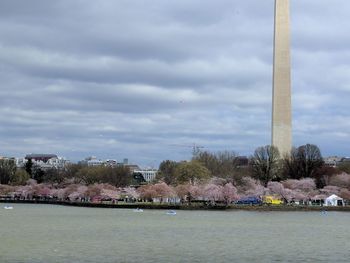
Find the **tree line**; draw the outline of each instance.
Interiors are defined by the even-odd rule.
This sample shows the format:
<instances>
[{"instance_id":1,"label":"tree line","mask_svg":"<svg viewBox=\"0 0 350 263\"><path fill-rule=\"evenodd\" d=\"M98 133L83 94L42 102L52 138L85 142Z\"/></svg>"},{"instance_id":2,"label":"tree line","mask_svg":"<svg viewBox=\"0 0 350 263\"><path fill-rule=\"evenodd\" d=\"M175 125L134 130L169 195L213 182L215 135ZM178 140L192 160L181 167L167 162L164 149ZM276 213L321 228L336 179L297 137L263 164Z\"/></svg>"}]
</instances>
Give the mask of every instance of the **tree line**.
<instances>
[{"instance_id":1,"label":"tree line","mask_svg":"<svg viewBox=\"0 0 350 263\"><path fill-rule=\"evenodd\" d=\"M281 156L277 148L270 145L259 147L254 151L253 155L248 158L246 163L234 152L226 151L213 153L206 151L200 151L193 156L192 160L179 162L169 160L165 160L160 163L159 170L155 182L164 182L168 185L177 185L189 183L192 185L215 178L226 181L224 183L231 183L236 186L242 184L242 178L250 177L260 181L265 188L269 182L279 182L291 179L299 180L305 178L313 178L318 189L320 189L327 185L333 176L343 171L350 174L350 164L343 164L336 169L331 167L326 167L323 160L320 149L316 145L310 144L306 144L291 150L290 154L285 156ZM16 168L14 160L2 159L0 162L0 184L23 185L30 179L35 179L37 183L66 184L83 184L88 185L98 183L106 183L118 187L124 187L130 185L139 185L140 181L131 172L127 167L123 166L112 167L108 166L100 166L90 167L86 165L78 164L71 164L61 169L52 168L50 169L43 169L29 159L23 168Z\"/></svg>"},{"instance_id":2,"label":"tree line","mask_svg":"<svg viewBox=\"0 0 350 263\"><path fill-rule=\"evenodd\" d=\"M236 185L241 184L241 179L248 176L258 180L266 187L268 183L274 181L278 182L290 179L299 180L305 178L314 178L317 188L322 188L327 185L331 177L343 171L350 172L350 165L343 164L338 168L329 167L325 166L320 149L315 145L311 144L307 144L292 149L290 153L284 156L281 155L276 147L270 145L259 147L256 149L246 165L242 165L240 161L242 159L234 152L221 152L213 153L206 151L200 152L193 157L191 161L177 162L169 160L165 160L160 164L157 179L163 181L168 184L173 185L184 183L185 181L190 182L201 181L213 177L221 178Z\"/></svg>"},{"instance_id":3,"label":"tree line","mask_svg":"<svg viewBox=\"0 0 350 263\"><path fill-rule=\"evenodd\" d=\"M17 168L14 160L10 159L2 159L0 162L0 184L23 185L30 179L35 179L37 183L66 184L84 184L88 185L98 183L98 184L105 183L118 187L123 187L129 185L137 184L129 168L124 166L118 166L114 167L108 166L96 166L92 167L80 164L70 164L63 168L55 168L43 169L37 165L30 159L28 160L23 168Z\"/></svg>"}]
</instances>

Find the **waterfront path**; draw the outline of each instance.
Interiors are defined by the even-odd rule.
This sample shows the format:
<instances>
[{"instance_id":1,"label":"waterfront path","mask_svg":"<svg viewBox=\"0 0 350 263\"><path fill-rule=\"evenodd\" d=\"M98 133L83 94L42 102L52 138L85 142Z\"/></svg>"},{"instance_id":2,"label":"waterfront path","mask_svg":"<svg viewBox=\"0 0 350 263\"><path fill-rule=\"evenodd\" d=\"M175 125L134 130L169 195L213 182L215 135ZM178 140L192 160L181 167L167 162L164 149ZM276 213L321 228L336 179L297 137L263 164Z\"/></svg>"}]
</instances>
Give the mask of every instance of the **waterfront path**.
<instances>
[{"instance_id":1,"label":"waterfront path","mask_svg":"<svg viewBox=\"0 0 350 263\"><path fill-rule=\"evenodd\" d=\"M45 200L26 200L0 199L0 203L9 204L46 204L55 205L70 206L83 207L106 208L120 208L133 209L137 208L146 209L192 210L236 210L259 211L339 211L350 212L350 206L313 206L291 205L239 205L233 204L228 206L221 204L211 205L207 205L203 203L185 204L152 203L140 202L136 203L132 203L120 202L115 204L106 202L97 203L89 202L73 202L67 201Z\"/></svg>"}]
</instances>

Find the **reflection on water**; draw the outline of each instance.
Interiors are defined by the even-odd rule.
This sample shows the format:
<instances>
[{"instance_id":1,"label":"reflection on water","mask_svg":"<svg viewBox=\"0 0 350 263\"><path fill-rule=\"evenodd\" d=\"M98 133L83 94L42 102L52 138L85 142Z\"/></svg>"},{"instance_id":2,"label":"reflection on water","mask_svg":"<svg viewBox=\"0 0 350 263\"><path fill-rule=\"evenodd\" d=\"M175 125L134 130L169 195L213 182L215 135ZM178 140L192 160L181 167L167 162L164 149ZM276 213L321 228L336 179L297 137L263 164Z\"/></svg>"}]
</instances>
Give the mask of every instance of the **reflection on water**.
<instances>
[{"instance_id":1,"label":"reflection on water","mask_svg":"<svg viewBox=\"0 0 350 263\"><path fill-rule=\"evenodd\" d=\"M136 213L131 209L115 209L83 208L43 205L15 205L13 210L0 209L0 234L1 238L0 255L0 262L38 262L42 263L59 262L203 262L350 262L349 242L350 234L350 213L330 212L325 214L318 212L256 212L234 211L179 211L173 216L169 215L163 210L145 210L141 213Z\"/></svg>"}]
</instances>

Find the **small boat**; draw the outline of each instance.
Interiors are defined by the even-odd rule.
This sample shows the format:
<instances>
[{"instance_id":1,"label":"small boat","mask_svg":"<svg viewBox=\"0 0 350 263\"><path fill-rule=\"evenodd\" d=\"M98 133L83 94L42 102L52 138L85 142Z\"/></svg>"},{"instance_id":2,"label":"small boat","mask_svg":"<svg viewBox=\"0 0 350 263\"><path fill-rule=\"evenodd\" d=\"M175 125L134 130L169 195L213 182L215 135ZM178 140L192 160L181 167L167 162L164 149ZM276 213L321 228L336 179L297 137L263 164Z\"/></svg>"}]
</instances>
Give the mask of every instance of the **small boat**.
<instances>
[{"instance_id":1,"label":"small boat","mask_svg":"<svg viewBox=\"0 0 350 263\"><path fill-rule=\"evenodd\" d=\"M165 213L168 215L176 215L176 211L172 210L170 210Z\"/></svg>"},{"instance_id":2,"label":"small boat","mask_svg":"<svg viewBox=\"0 0 350 263\"><path fill-rule=\"evenodd\" d=\"M132 211L136 212L143 212L143 209L137 208Z\"/></svg>"},{"instance_id":3,"label":"small boat","mask_svg":"<svg viewBox=\"0 0 350 263\"><path fill-rule=\"evenodd\" d=\"M13 207L11 206L4 206L4 209L11 210L9 209L13 209Z\"/></svg>"}]
</instances>

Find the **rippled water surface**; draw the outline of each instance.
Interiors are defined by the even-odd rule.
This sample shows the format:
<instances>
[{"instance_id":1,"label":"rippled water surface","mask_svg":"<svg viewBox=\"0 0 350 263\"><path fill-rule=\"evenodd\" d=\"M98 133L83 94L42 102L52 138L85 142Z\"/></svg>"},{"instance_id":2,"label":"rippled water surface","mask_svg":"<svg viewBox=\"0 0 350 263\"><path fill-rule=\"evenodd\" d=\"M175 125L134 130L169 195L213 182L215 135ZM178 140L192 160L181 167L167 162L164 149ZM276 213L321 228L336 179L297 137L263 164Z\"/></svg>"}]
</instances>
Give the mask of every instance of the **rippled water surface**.
<instances>
[{"instance_id":1,"label":"rippled water surface","mask_svg":"<svg viewBox=\"0 0 350 263\"><path fill-rule=\"evenodd\" d=\"M146 210L142 213L136 213L128 209L111 209L83 208L43 205L14 205L14 210L5 210L2 203L0 213L0 263L21 262L25 263L34 262L46 263L55 262L177 262L350 262L350 213L332 212L325 214L317 212L285 212L205 211L178 211L176 216L167 215L164 210Z\"/></svg>"}]
</instances>

